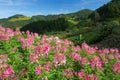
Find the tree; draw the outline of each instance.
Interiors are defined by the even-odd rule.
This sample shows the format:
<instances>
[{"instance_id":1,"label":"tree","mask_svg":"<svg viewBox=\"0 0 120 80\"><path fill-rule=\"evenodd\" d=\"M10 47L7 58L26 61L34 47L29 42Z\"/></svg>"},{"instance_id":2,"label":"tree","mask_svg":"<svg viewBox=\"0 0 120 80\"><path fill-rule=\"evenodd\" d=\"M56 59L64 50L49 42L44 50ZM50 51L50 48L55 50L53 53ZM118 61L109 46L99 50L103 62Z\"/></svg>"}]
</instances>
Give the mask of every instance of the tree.
<instances>
[{"instance_id":1,"label":"tree","mask_svg":"<svg viewBox=\"0 0 120 80\"><path fill-rule=\"evenodd\" d=\"M95 11L88 17L92 18L90 19L93 20L95 27L96 25L96 23L100 20L100 16L98 12L96 11Z\"/></svg>"}]
</instances>

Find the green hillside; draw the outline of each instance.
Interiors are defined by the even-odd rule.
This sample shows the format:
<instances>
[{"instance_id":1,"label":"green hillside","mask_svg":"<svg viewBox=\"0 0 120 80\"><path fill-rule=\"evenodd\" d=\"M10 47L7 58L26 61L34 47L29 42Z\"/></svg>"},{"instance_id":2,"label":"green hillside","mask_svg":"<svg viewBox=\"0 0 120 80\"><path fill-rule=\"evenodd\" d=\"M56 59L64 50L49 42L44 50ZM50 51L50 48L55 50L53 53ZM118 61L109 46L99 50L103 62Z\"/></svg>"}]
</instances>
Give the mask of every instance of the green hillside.
<instances>
[{"instance_id":1,"label":"green hillside","mask_svg":"<svg viewBox=\"0 0 120 80\"><path fill-rule=\"evenodd\" d=\"M104 20L102 21L106 20L110 20L119 19L120 22L120 0L112 0L112 1L102 6L96 10L99 14L101 18L101 20Z\"/></svg>"}]
</instances>

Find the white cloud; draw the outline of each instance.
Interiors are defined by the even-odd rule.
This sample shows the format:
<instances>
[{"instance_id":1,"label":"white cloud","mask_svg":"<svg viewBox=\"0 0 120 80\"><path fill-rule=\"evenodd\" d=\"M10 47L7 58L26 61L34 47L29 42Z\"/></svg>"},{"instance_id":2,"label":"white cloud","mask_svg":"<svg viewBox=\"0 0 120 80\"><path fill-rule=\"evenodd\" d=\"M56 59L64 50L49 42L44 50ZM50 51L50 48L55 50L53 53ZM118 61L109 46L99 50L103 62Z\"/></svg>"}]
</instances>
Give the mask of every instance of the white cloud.
<instances>
[{"instance_id":1,"label":"white cloud","mask_svg":"<svg viewBox=\"0 0 120 80\"><path fill-rule=\"evenodd\" d=\"M0 0L0 6L1 4L4 5L12 5L13 4L13 0Z\"/></svg>"},{"instance_id":2,"label":"white cloud","mask_svg":"<svg viewBox=\"0 0 120 80\"><path fill-rule=\"evenodd\" d=\"M38 0L13 0L15 1L11 0L0 0L0 5L11 5L15 6L26 5L32 5L34 1L35 2Z\"/></svg>"}]
</instances>

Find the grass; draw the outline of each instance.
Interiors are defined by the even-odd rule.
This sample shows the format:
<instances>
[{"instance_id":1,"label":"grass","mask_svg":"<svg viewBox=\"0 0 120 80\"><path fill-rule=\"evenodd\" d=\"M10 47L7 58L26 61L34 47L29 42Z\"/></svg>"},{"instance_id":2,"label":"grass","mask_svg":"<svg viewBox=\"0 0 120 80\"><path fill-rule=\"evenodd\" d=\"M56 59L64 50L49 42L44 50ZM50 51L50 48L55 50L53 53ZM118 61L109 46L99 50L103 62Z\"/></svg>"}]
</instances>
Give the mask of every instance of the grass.
<instances>
[{"instance_id":1,"label":"grass","mask_svg":"<svg viewBox=\"0 0 120 80\"><path fill-rule=\"evenodd\" d=\"M71 19L69 19L68 22L75 25L79 23L78 22Z\"/></svg>"},{"instance_id":2,"label":"grass","mask_svg":"<svg viewBox=\"0 0 120 80\"><path fill-rule=\"evenodd\" d=\"M20 17L18 18L13 18L8 21L12 22L25 20L29 20L31 18L29 17Z\"/></svg>"}]
</instances>

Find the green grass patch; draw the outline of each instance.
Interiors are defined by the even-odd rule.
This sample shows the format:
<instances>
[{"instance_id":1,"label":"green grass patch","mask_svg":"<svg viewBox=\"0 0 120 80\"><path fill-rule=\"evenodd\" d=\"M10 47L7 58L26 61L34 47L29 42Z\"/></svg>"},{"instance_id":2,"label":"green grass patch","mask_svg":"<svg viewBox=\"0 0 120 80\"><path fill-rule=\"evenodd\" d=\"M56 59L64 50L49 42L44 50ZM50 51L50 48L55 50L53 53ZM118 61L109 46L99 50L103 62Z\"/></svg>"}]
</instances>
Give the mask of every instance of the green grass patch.
<instances>
[{"instance_id":1,"label":"green grass patch","mask_svg":"<svg viewBox=\"0 0 120 80\"><path fill-rule=\"evenodd\" d=\"M8 21L12 22L25 20L29 20L31 18L29 17L19 17L17 18L13 18Z\"/></svg>"}]
</instances>

